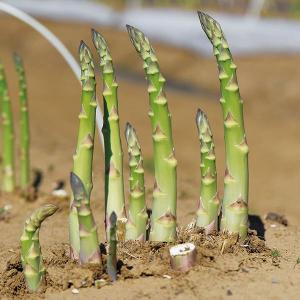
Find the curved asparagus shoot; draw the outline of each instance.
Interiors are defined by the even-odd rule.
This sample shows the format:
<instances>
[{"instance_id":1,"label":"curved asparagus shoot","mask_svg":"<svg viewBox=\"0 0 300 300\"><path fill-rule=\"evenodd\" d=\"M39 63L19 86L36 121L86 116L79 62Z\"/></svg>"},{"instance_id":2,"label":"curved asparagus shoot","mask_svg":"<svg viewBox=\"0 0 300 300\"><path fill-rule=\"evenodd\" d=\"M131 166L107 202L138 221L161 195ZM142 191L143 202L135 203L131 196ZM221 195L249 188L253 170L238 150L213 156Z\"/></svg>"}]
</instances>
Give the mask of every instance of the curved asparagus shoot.
<instances>
[{"instance_id":1,"label":"curved asparagus shoot","mask_svg":"<svg viewBox=\"0 0 300 300\"><path fill-rule=\"evenodd\" d=\"M57 211L58 207L52 204L48 204L39 208L26 220L24 228L23 233L20 240L21 248L21 259L26 282L29 290L33 292L38 290L44 280L45 273L45 269L43 264L42 257L41 249L39 241L39 235L40 227L43 221L48 217L52 215Z\"/></svg>"},{"instance_id":2,"label":"curved asparagus shoot","mask_svg":"<svg viewBox=\"0 0 300 300\"><path fill-rule=\"evenodd\" d=\"M79 129L76 152L73 157L73 171L80 179L83 183L87 201L89 204L91 192L93 186L92 181L92 171L93 155L95 131L95 118L97 102L95 94L96 86L94 70L94 66L91 53L89 49L82 40L79 49L79 53L81 69L82 95L81 93L81 110L79 116ZM75 199L71 201L69 220L69 232L71 251L71 257L75 260L79 260L80 245L79 228L77 209Z\"/></svg>"},{"instance_id":3,"label":"curved asparagus shoot","mask_svg":"<svg viewBox=\"0 0 300 300\"><path fill-rule=\"evenodd\" d=\"M15 65L19 80L19 90L20 112L20 140L21 138L20 145L20 187L23 193L27 194L30 181L30 162L29 145L30 147L29 123L28 106L27 87L25 73L22 59L18 54L14 54L13 58L14 58Z\"/></svg>"},{"instance_id":4,"label":"curved asparagus shoot","mask_svg":"<svg viewBox=\"0 0 300 300\"><path fill-rule=\"evenodd\" d=\"M96 31L92 29L92 39L100 59L100 68L103 80L104 91L103 92L104 113L103 120L103 126L102 130L104 138L105 158L105 201L106 221L105 219L107 236L109 239L109 217L113 211L116 213L118 219L125 217L125 204L123 174L123 155L120 134L120 130L118 110L118 100L117 91L118 85L116 81L114 69L111 56L105 39Z\"/></svg>"},{"instance_id":5,"label":"curved asparagus shoot","mask_svg":"<svg viewBox=\"0 0 300 300\"><path fill-rule=\"evenodd\" d=\"M197 212L197 226L206 228L205 229L206 234L209 234L216 230L217 230L217 222L219 206L220 202L219 201L217 190L217 180L216 159L215 155L213 137L209 123L207 117L204 112L199 109L196 116L196 121L201 147L201 166L200 164L201 172L201 182L200 195L199 208Z\"/></svg>"},{"instance_id":6,"label":"curved asparagus shoot","mask_svg":"<svg viewBox=\"0 0 300 300\"><path fill-rule=\"evenodd\" d=\"M248 199L248 153L249 151L246 139L243 116L243 102L240 96L236 73L236 66L233 62L232 56L227 42L220 26L216 21L205 13L199 12L199 16L202 27L213 46L213 50L218 64L221 95L220 101L222 106L224 121L224 129L226 156L226 169L224 181L224 193L222 215L221 228L231 233L238 233L241 240L246 239L248 228L248 211L247 207Z\"/></svg>"},{"instance_id":7,"label":"curved asparagus shoot","mask_svg":"<svg viewBox=\"0 0 300 300\"><path fill-rule=\"evenodd\" d=\"M127 122L125 131L125 135L128 146L129 161L130 173L129 184L130 182L130 191L128 221L126 225L126 240L138 240L145 241L146 237L146 229L148 218L145 200L144 172L142 155L140 145L134 128Z\"/></svg>"},{"instance_id":8,"label":"curved asparagus shoot","mask_svg":"<svg viewBox=\"0 0 300 300\"><path fill-rule=\"evenodd\" d=\"M0 97L2 113L2 145L3 149L2 158L2 190L5 192L12 192L15 187L14 160L14 139L13 118L10 98L8 94L8 89L4 69L3 65L0 62Z\"/></svg>"},{"instance_id":9,"label":"curved asparagus shoot","mask_svg":"<svg viewBox=\"0 0 300 300\"><path fill-rule=\"evenodd\" d=\"M155 241L160 241L171 242L175 240L176 234L176 214L177 188L176 184L177 178L176 170L177 162L174 155L174 150L172 134L171 120L171 116L169 112L168 105L164 89L166 79L161 74L157 58L152 47L149 42L148 38L139 30L131 26L127 25L128 32L132 43L140 56L144 62L144 67L147 79L149 83L148 89L150 106L150 110L149 114L151 121L152 132L154 153L155 185L153 193L153 201L151 223L150 240Z\"/></svg>"},{"instance_id":10,"label":"curved asparagus shoot","mask_svg":"<svg viewBox=\"0 0 300 300\"><path fill-rule=\"evenodd\" d=\"M110 225L109 238L109 245L107 261L107 272L113 282L116 281L117 277L117 239L116 235L117 227L117 216L115 212L112 212L109 218Z\"/></svg>"},{"instance_id":11,"label":"curved asparagus shoot","mask_svg":"<svg viewBox=\"0 0 300 300\"><path fill-rule=\"evenodd\" d=\"M83 183L79 177L75 173L71 172L70 177L70 181L73 194L74 198L74 204L77 210L79 227L80 247L80 252L79 256L81 264L90 263L100 263L100 258L99 245L97 233L97 227L93 217L92 212L90 206L90 202L87 198L87 194L84 187Z\"/></svg>"}]
</instances>

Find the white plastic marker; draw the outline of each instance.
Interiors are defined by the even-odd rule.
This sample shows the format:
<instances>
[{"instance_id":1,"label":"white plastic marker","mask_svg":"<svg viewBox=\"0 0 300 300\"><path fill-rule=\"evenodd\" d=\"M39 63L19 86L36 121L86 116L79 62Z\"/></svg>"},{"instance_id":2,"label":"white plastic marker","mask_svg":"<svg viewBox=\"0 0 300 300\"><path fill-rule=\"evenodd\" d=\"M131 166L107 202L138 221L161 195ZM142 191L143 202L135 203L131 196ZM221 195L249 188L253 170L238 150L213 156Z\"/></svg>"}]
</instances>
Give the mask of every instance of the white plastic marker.
<instances>
[{"instance_id":1,"label":"white plastic marker","mask_svg":"<svg viewBox=\"0 0 300 300\"><path fill-rule=\"evenodd\" d=\"M0 2L0 10L21 20L25 23L29 25L38 32L50 42L57 50L60 53L72 70L74 74L80 83L80 72L81 74L80 68L76 60L62 42L50 31L43 25L35 19L26 13L19 9L13 6L3 2ZM98 103L96 111L96 121L99 135L103 151L104 149L104 142L102 132L103 118L101 110Z\"/></svg>"}]
</instances>

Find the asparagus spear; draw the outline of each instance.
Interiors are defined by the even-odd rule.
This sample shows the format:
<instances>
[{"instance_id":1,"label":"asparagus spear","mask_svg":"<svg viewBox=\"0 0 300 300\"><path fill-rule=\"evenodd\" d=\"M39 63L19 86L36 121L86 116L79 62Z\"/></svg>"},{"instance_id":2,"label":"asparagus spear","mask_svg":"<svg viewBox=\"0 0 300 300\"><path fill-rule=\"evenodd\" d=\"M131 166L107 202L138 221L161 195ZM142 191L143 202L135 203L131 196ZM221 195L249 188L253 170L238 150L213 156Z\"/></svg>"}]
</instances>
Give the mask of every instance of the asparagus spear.
<instances>
[{"instance_id":1,"label":"asparagus spear","mask_svg":"<svg viewBox=\"0 0 300 300\"><path fill-rule=\"evenodd\" d=\"M199 16L202 27L213 46L213 50L218 64L221 94L221 102L223 113L226 156L226 169L224 181L224 193L222 215L221 228L231 233L238 233L242 241L247 236L248 224L248 211L247 207L248 199L248 153L249 151L246 139L243 116L243 102L240 96L236 73L236 66L233 62L232 56L227 42L220 26L216 21L205 13L199 12Z\"/></svg>"},{"instance_id":2,"label":"asparagus spear","mask_svg":"<svg viewBox=\"0 0 300 300\"><path fill-rule=\"evenodd\" d=\"M200 195L199 208L197 212L197 226L204 227L207 234L211 233L215 230L217 230L217 223L219 204L219 200L217 192L217 182L216 159L215 155L213 137L207 117L204 112L199 109L196 116L196 121L201 147L201 182Z\"/></svg>"},{"instance_id":3,"label":"asparagus spear","mask_svg":"<svg viewBox=\"0 0 300 300\"><path fill-rule=\"evenodd\" d=\"M117 216L115 212L112 212L109 219L110 223L109 241L109 245L107 261L107 272L113 282L116 281L117 277L117 239L116 235L117 227Z\"/></svg>"},{"instance_id":4,"label":"asparagus spear","mask_svg":"<svg viewBox=\"0 0 300 300\"><path fill-rule=\"evenodd\" d=\"M103 80L104 91L103 92L104 113L103 120L103 126L102 130L104 138L105 156L105 203L106 221L105 219L107 236L109 239L109 217L113 211L116 213L118 219L125 217L124 185L123 178L123 155L120 134L120 130L118 110L118 102L117 91L118 85L116 81L114 69L111 56L105 39L96 31L92 29L92 39L100 59L100 68Z\"/></svg>"},{"instance_id":5,"label":"asparagus spear","mask_svg":"<svg viewBox=\"0 0 300 300\"><path fill-rule=\"evenodd\" d=\"M20 187L23 192L27 194L27 190L29 186L30 182L30 162L29 149L30 143L29 138L30 140L29 131L29 123L28 106L27 87L25 74L24 67L22 59L19 55L15 54L13 55L16 69L19 79L19 90L20 112L20 134L21 138L20 145Z\"/></svg>"},{"instance_id":6,"label":"asparagus spear","mask_svg":"<svg viewBox=\"0 0 300 300\"><path fill-rule=\"evenodd\" d=\"M143 160L140 145L134 128L127 122L125 131L125 135L128 146L129 159L130 175L129 181L130 183L129 214L127 225L126 223L126 240L140 240L144 241L146 237L146 228L148 217L146 210L145 196L144 175Z\"/></svg>"},{"instance_id":7,"label":"asparagus spear","mask_svg":"<svg viewBox=\"0 0 300 300\"><path fill-rule=\"evenodd\" d=\"M176 206L177 196L176 183L177 179L176 170L177 162L174 155L174 150L172 134L171 120L164 88L166 79L161 74L157 58L152 47L149 42L148 38L139 30L131 26L127 25L128 32L135 49L144 61L144 67L147 79L149 83L148 89L150 106L151 108L149 114L151 120L154 154L155 177L156 181L153 193L153 201L151 221L151 225L150 240L155 241L160 241L171 242L175 240L176 236Z\"/></svg>"},{"instance_id":8,"label":"asparagus spear","mask_svg":"<svg viewBox=\"0 0 300 300\"><path fill-rule=\"evenodd\" d=\"M25 277L27 285L30 291L37 291L40 286L43 282L45 274L45 270L42 259L41 246L40 248L39 235L40 227L43 221L48 217L52 215L57 211L58 207L52 204L48 204L39 208L26 220L24 228L23 233L20 240L21 248L21 259Z\"/></svg>"},{"instance_id":9,"label":"asparagus spear","mask_svg":"<svg viewBox=\"0 0 300 300\"><path fill-rule=\"evenodd\" d=\"M90 206L90 202L87 198L87 194L84 187L83 183L79 177L75 173L71 172L70 179L71 186L74 198L74 204L77 210L79 227L80 247L80 256L79 254L81 264L90 263L100 263L100 258L99 245L97 233L97 227L93 217L92 212Z\"/></svg>"},{"instance_id":10,"label":"asparagus spear","mask_svg":"<svg viewBox=\"0 0 300 300\"><path fill-rule=\"evenodd\" d=\"M82 40L79 49L79 53L81 69L82 95L81 93L81 111L79 115L79 130L75 155L73 157L73 172L79 177L83 184L86 195L86 200L89 205L92 186L92 171L93 155L95 131L95 123L96 105L97 107L95 92L96 86L94 70L94 66L91 53L89 49ZM79 228L77 209L75 199L71 201L69 220L69 229L71 252L71 257L75 260L79 260L80 245Z\"/></svg>"},{"instance_id":11,"label":"asparagus spear","mask_svg":"<svg viewBox=\"0 0 300 300\"><path fill-rule=\"evenodd\" d=\"M2 113L2 126L3 130L2 135L2 145L3 149L2 166L2 188L4 192L12 192L15 187L14 160L14 141L13 118L10 98L8 94L8 89L3 65L0 62L0 97Z\"/></svg>"}]
</instances>

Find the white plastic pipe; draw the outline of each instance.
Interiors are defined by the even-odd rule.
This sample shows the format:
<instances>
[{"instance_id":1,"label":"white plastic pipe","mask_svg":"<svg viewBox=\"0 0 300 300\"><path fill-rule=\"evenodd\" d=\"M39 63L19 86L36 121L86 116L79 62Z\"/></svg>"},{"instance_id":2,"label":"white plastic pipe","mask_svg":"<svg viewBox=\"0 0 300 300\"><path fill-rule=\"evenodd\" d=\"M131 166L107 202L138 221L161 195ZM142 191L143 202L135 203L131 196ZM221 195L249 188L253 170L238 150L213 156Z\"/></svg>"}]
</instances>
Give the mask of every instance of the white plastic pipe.
<instances>
[{"instance_id":1,"label":"white plastic pipe","mask_svg":"<svg viewBox=\"0 0 300 300\"><path fill-rule=\"evenodd\" d=\"M0 1L0 11L2 11L17 18L30 26L38 32L52 44L62 56L72 70L74 74L80 83L80 67L77 62L73 56L61 41L49 30L42 24L34 18L21 10L9 4ZM99 135L102 146L102 149L104 149L104 144L103 137L101 129L102 129L103 121L102 113L99 105L97 105L96 112L96 121Z\"/></svg>"}]
</instances>

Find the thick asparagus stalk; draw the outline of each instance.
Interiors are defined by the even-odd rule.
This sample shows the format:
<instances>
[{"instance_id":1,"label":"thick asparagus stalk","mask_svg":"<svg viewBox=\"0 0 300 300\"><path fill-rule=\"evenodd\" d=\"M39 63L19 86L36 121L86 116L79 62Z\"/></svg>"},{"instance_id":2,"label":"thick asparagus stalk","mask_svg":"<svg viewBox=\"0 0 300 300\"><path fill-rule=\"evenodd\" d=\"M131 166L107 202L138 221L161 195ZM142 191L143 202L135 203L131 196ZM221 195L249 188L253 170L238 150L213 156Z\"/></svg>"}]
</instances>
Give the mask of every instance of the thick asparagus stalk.
<instances>
[{"instance_id":1,"label":"thick asparagus stalk","mask_svg":"<svg viewBox=\"0 0 300 300\"><path fill-rule=\"evenodd\" d=\"M227 42L220 26L215 20L206 14L199 12L200 21L203 29L213 46L213 50L219 67L219 73L221 96L220 102L222 106L224 121L225 149L226 149L226 169L224 181L224 193L222 215L221 225L222 229L232 233L238 233L242 241L247 236L248 224L248 212L247 208L248 198L248 153L249 151L246 139L243 116L243 102L240 96L236 73L236 66L233 62L232 56Z\"/></svg>"},{"instance_id":2,"label":"thick asparagus stalk","mask_svg":"<svg viewBox=\"0 0 300 300\"><path fill-rule=\"evenodd\" d=\"M13 118L10 98L8 94L8 89L3 65L0 62L0 97L2 113L2 145L3 149L2 158L2 187L3 191L8 192L12 192L15 187L14 160L14 141Z\"/></svg>"},{"instance_id":3,"label":"thick asparagus stalk","mask_svg":"<svg viewBox=\"0 0 300 300\"><path fill-rule=\"evenodd\" d=\"M197 212L197 226L204 227L207 234L209 234L216 230L217 230L217 223L219 204L219 200L217 190L217 180L216 159L215 155L213 137L207 117L204 112L199 109L196 116L196 122L198 130L199 138L201 146L201 166L200 164L201 172L201 182L200 195L199 208Z\"/></svg>"},{"instance_id":4,"label":"thick asparagus stalk","mask_svg":"<svg viewBox=\"0 0 300 300\"><path fill-rule=\"evenodd\" d=\"M20 112L20 187L23 192L27 194L27 192L30 182L30 161L29 148L30 144L29 125L28 104L27 89L24 67L22 59L18 54L14 54L14 59L15 65L19 80L19 90Z\"/></svg>"},{"instance_id":5,"label":"thick asparagus stalk","mask_svg":"<svg viewBox=\"0 0 300 300\"><path fill-rule=\"evenodd\" d=\"M77 210L79 227L80 247L80 256L79 254L81 264L90 263L100 263L100 258L99 245L97 233L97 227L93 217L92 212L90 206L90 202L87 198L87 195L83 183L79 177L75 173L71 172L70 179L71 186L74 198L74 204Z\"/></svg>"},{"instance_id":6,"label":"thick asparagus stalk","mask_svg":"<svg viewBox=\"0 0 300 300\"><path fill-rule=\"evenodd\" d=\"M40 227L43 221L48 217L54 214L58 208L54 205L48 204L39 208L26 220L24 229L20 240L21 248L21 259L23 267L25 277L27 285L30 291L37 291L44 279L45 269L43 265L41 249L39 241L39 233Z\"/></svg>"},{"instance_id":7,"label":"thick asparagus stalk","mask_svg":"<svg viewBox=\"0 0 300 300\"><path fill-rule=\"evenodd\" d=\"M175 270L183 272L189 271L188 270L197 264L197 251L195 245L192 243L185 243L183 244L179 244L174 246L170 248L169 253L170 251L170 259L171 267Z\"/></svg>"},{"instance_id":8,"label":"thick asparagus stalk","mask_svg":"<svg viewBox=\"0 0 300 300\"><path fill-rule=\"evenodd\" d=\"M82 92L81 97L81 111L79 115L79 129L76 152L73 158L73 172L79 177L83 184L86 195L86 200L89 205L92 186L92 171L93 155L95 131L95 124L96 106L97 106L95 93L96 85L94 71L94 66L91 53L89 49L82 41L79 48L79 53L81 69ZM77 261L79 258L80 246L79 227L77 209L74 199L71 203L69 219L69 231L71 251L71 257Z\"/></svg>"},{"instance_id":9,"label":"thick asparagus stalk","mask_svg":"<svg viewBox=\"0 0 300 300\"><path fill-rule=\"evenodd\" d=\"M109 245L107 261L107 272L110 277L112 281L116 281L117 277L117 238L116 234L117 228L117 216L115 212L112 212L109 218L110 224L109 241Z\"/></svg>"},{"instance_id":10,"label":"thick asparagus stalk","mask_svg":"<svg viewBox=\"0 0 300 300\"><path fill-rule=\"evenodd\" d=\"M153 193L153 201L151 221L151 225L150 240L155 241L160 241L171 242L175 240L176 234L176 213L177 191L176 183L177 179L176 170L177 162L174 155L174 150L172 134L171 119L164 90L165 80L160 71L159 65L153 49L149 42L148 38L144 36L142 32L135 28L127 25L128 32L132 42L136 50L143 60L146 76L149 83L148 89L150 106L151 108L149 114L151 120L153 143L154 153L155 181L155 187Z\"/></svg>"},{"instance_id":11,"label":"thick asparagus stalk","mask_svg":"<svg viewBox=\"0 0 300 300\"><path fill-rule=\"evenodd\" d=\"M120 134L120 130L118 110L118 100L117 91L118 85L116 81L114 69L111 56L105 39L96 31L92 29L92 35L93 41L100 59L100 68L103 80L104 89L103 94L104 112L102 133L104 137L105 155L105 195L106 227L107 237L109 237L109 217L113 211L116 213L118 219L125 217L124 185L123 178L123 155Z\"/></svg>"},{"instance_id":12,"label":"thick asparagus stalk","mask_svg":"<svg viewBox=\"0 0 300 300\"><path fill-rule=\"evenodd\" d=\"M134 128L127 122L125 131L125 135L128 146L129 159L130 175L129 181L130 185L129 212L128 221L126 225L126 240L139 240L144 241L146 237L146 229L148 218L146 209L145 196L144 175L143 160L140 145Z\"/></svg>"}]
</instances>

